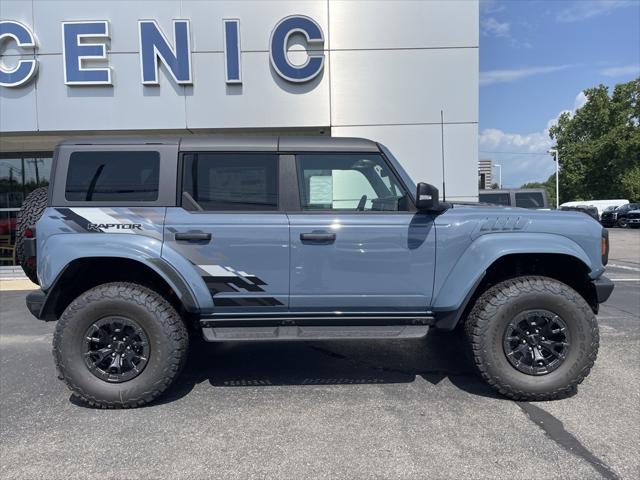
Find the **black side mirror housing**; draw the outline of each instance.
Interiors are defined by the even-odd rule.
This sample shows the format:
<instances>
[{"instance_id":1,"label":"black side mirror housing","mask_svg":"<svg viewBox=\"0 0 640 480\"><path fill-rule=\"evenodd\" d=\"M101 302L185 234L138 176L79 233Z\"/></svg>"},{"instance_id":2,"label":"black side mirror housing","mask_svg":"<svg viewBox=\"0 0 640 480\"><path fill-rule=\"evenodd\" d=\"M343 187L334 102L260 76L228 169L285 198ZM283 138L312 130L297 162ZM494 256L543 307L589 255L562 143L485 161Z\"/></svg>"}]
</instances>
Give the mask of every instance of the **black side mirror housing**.
<instances>
[{"instance_id":1,"label":"black side mirror housing","mask_svg":"<svg viewBox=\"0 0 640 480\"><path fill-rule=\"evenodd\" d=\"M425 183L417 183L416 200L416 208L420 211L439 211L443 210L442 206L439 201L439 191L435 186Z\"/></svg>"}]
</instances>

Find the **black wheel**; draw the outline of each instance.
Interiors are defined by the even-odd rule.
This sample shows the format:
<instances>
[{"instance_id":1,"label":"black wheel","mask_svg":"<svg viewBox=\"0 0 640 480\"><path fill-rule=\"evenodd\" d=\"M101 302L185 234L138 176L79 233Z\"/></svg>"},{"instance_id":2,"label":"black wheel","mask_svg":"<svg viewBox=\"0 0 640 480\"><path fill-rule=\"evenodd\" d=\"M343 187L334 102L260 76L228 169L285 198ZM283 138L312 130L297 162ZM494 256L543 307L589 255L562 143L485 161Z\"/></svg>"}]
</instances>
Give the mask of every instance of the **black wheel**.
<instances>
[{"instance_id":1,"label":"black wheel","mask_svg":"<svg viewBox=\"0 0 640 480\"><path fill-rule=\"evenodd\" d=\"M617 226L621 228L627 228L628 226L628 220L625 218L621 218L617 220Z\"/></svg>"},{"instance_id":2,"label":"black wheel","mask_svg":"<svg viewBox=\"0 0 640 480\"><path fill-rule=\"evenodd\" d=\"M165 299L155 292L139 285L126 283L109 283L94 288L82 294L67 307L56 326L53 343L53 355L60 375L74 394L92 406L104 408L125 408L141 406L154 400L170 386L183 367L188 349L188 332L179 314Z\"/></svg>"},{"instance_id":3,"label":"black wheel","mask_svg":"<svg viewBox=\"0 0 640 480\"><path fill-rule=\"evenodd\" d=\"M475 365L484 379L502 394L516 400L549 400L563 397L573 392L588 374L596 359L599 343L599 335L596 319L590 307L578 293L565 284L551 278L538 276L529 276L507 280L489 289L478 299L465 324L465 329Z\"/></svg>"},{"instance_id":4,"label":"black wheel","mask_svg":"<svg viewBox=\"0 0 640 480\"><path fill-rule=\"evenodd\" d=\"M23 243L25 230L29 227L33 227L40 218L46 207L48 194L48 187L42 187L34 190L27 196L16 218L16 261L22 268L26 276L34 283L39 284L36 271L36 265L33 259L28 259L24 258L24 252Z\"/></svg>"}]
</instances>

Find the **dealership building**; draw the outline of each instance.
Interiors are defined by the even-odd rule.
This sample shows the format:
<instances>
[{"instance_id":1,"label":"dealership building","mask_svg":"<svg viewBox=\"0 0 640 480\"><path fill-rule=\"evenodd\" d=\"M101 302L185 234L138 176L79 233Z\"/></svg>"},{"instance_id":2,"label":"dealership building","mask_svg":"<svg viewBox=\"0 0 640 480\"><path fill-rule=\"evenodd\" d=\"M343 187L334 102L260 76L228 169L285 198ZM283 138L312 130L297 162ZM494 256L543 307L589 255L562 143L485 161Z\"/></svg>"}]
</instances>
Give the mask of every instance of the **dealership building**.
<instances>
[{"instance_id":1,"label":"dealership building","mask_svg":"<svg viewBox=\"0 0 640 480\"><path fill-rule=\"evenodd\" d=\"M415 181L424 181L442 187L444 173L447 200L475 200L478 192L477 166L479 5L474 0L410 1L337 0L279 1L216 1L0 0L0 258L11 263L10 246L14 240L15 216L26 194L49 180L53 147L59 140L70 136L143 134L147 135L254 134L311 135L363 137L382 142L395 154Z\"/></svg>"}]
</instances>

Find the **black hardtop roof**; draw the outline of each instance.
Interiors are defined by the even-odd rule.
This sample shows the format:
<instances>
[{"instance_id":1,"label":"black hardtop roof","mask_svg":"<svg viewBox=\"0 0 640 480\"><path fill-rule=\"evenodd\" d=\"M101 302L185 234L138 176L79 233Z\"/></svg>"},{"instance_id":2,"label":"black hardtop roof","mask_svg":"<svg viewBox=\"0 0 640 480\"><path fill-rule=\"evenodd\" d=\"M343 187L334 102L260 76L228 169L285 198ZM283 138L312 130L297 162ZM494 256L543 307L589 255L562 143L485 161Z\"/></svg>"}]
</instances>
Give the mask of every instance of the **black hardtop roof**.
<instances>
[{"instance_id":1,"label":"black hardtop roof","mask_svg":"<svg viewBox=\"0 0 640 480\"><path fill-rule=\"evenodd\" d=\"M379 150L377 143L367 139L360 138L313 136L265 136L243 135L200 135L178 136L139 136L92 136L72 138L59 142L57 146L93 145L178 145L180 151L263 151L286 152L302 151L315 152L329 151L344 152L375 152Z\"/></svg>"}]
</instances>

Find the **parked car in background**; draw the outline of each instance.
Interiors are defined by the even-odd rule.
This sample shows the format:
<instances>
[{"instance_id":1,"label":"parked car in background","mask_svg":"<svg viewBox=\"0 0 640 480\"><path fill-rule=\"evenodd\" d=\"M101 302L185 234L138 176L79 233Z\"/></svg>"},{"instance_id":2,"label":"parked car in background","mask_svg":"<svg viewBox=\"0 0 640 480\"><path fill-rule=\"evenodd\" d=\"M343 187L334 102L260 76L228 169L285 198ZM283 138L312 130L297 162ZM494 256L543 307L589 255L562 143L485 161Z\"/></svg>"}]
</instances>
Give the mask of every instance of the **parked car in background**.
<instances>
[{"instance_id":1,"label":"parked car in background","mask_svg":"<svg viewBox=\"0 0 640 480\"><path fill-rule=\"evenodd\" d=\"M617 226L625 229L628 225L628 214L633 211L640 209L640 203L630 203L618 207L614 210L603 212L601 219L601 224L606 227L613 227Z\"/></svg>"},{"instance_id":2,"label":"parked car in background","mask_svg":"<svg viewBox=\"0 0 640 480\"><path fill-rule=\"evenodd\" d=\"M479 193L479 201L482 203L505 206L512 206L533 209L550 209L547 193L545 189L501 189L499 190L481 190Z\"/></svg>"},{"instance_id":3,"label":"parked car in background","mask_svg":"<svg viewBox=\"0 0 640 480\"><path fill-rule=\"evenodd\" d=\"M605 211L611 208L615 208L629 203L629 200L623 199L610 199L606 200L590 200L578 201L566 202L560 205L560 207L591 206L596 207L598 212L598 220Z\"/></svg>"},{"instance_id":4,"label":"parked car in background","mask_svg":"<svg viewBox=\"0 0 640 480\"><path fill-rule=\"evenodd\" d=\"M598 210L595 206L587 205L578 205L574 206L560 206L559 210L566 211L575 211L585 213L595 219L593 220L599 221L600 217L598 211Z\"/></svg>"},{"instance_id":5,"label":"parked car in background","mask_svg":"<svg viewBox=\"0 0 640 480\"><path fill-rule=\"evenodd\" d=\"M633 210L629 212L628 213L626 217L628 226L631 228L640 228L640 210Z\"/></svg>"}]
</instances>

